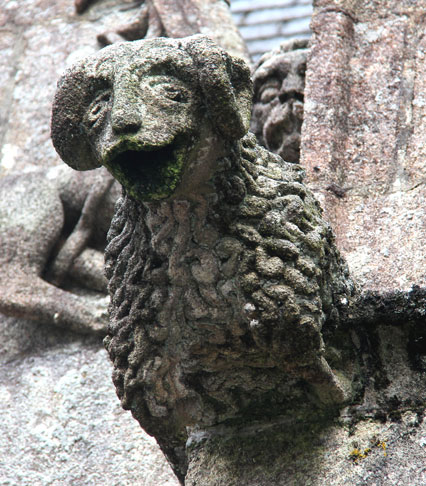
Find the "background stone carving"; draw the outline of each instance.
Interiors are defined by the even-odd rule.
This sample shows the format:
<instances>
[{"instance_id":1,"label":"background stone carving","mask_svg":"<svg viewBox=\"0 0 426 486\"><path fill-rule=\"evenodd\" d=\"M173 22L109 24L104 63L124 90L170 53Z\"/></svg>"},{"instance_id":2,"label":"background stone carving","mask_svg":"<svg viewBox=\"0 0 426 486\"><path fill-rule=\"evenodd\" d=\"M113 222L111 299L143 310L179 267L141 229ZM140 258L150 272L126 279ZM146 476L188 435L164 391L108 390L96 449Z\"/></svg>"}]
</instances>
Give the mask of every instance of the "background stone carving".
<instances>
[{"instance_id":1,"label":"background stone carving","mask_svg":"<svg viewBox=\"0 0 426 486\"><path fill-rule=\"evenodd\" d=\"M220 439L213 452L224 451L223 462L215 455L200 455L190 473L191 484L209 486L216 479L234 481L240 471L244 471L240 484L259 486L264 477L262 471L269 471L269 482L286 485L291 474L300 481L334 485L375 483L394 486L426 483L424 467L426 440L425 421L421 418L424 407L424 376L414 370L424 370L424 305L416 310L417 316L411 324L388 321L390 300L381 302L384 312L379 326L370 320L355 325L354 345L368 357L371 377L366 385L366 395L372 408L359 408L342 417L344 423L336 429L325 428L306 435L294 427L294 421L274 426L272 436L257 429L243 439L238 434L227 442L228 448L222 449ZM75 409L70 401L57 407L58 393L86 402L95 401L105 419L111 415L107 406L117 403L116 397L105 390L95 393L92 382L85 378L84 395L76 394L76 383L82 375L78 363L86 363L96 371L100 343L91 343L53 328L0 317L2 373L8 380L1 383L2 411L1 461L1 485L14 486L19 482L45 486L47 476L54 486L63 486L62 470L73 478L76 486L86 486L88 477L93 484L108 482L112 471L107 468L98 476L105 449L95 456L100 462L83 462L83 467L76 463L70 437L64 434L63 424L68 416L75 417ZM81 17L75 16L73 0L0 0L0 176L14 170L30 170L36 165L54 166L58 162L49 141L50 100L55 88L55 81L66 64L98 49L96 35L133 21L132 1L99 0ZM73 434L82 436L89 445L86 450L95 451L98 441L114 449L114 454L125 462L126 454L115 439L120 427L125 431L127 444L132 441L137 451L141 439L139 426L116 407L111 424L115 433L104 442L105 426L90 429L93 444L87 437L87 424L73 421ZM246 0L232 0L235 16L249 42L250 51L270 41L267 32L262 39L253 30L254 19ZM47 416L46 411L55 418L50 423L56 431L55 448L46 448L39 429L34 433L38 418ZM336 198L336 194L348 194L346 184L342 187L331 176L323 185L314 181L313 188L327 197ZM423 218L422 199L401 219L411 232ZM373 253L370 258L355 258L357 277L364 275L368 285L375 280L365 273L378 262ZM261 0L262 10L268 4L265 27L269 28L276 16L271 16L271 5L305 4L306 0ZM416 138L421 142L423 129L418 116L422 101L420 79L418 75L414 109L417 121ZM157 468L155 477L138 463L138 477L148 485L158 485L164 478ZM382 448L375 446L366 458L353 462L351 453L373 446L379 439L387 442L386 457ZM422 268L421 234L412 253L420 264L404 267L416 271ZM40 370L48 367L47 376L53 376L52 386L43 386L44 394L36 394L36 384L49 383L48 379L40 380ZM343 228L356 224L364 212L348 211L348 220L342 219ZM410 73L413 66L422 67L423 46L419 43L417 62L410 62L402 72ZM398 12L403 14L420 4L401 0ZM343 4L353 6L361 2L330 2L331 8L337 16ZM416 290L412 297L401 295L400 300L416 309ZM122 470L120 481L135 484L135 475ZM375 30L366 29L369 41L378 47ZM390 2L369 2L368 15L381 3L387 8ZM298 19L294 17L287 25L292 33L297 31ZM247 447L239 458L234 454L247 443L251 443L253 455ZM26 444L18 461L16 444ZM366 343L364 329L372 330L370 344ZM204 476L216 464L219 475ZM56 423L56 409L67 412ZM315 175L317 158L313 157L310 171ZM420 194L422 184L406 194ZM163 484L177 484L172 475ZM305 15L300 24L304 30L308 22ZM314 114L319 106L312 105L307 111ZM51 409L44 401L46 396L55 407ZM418 404L418 412L406 409L410 406ZM42 472L35 470L40 460L44 468ZM57 364L67 359L67 370ZM407 336L411 336L408 354L406 349ZM361 420L354 425L351 418L355 415ZM109 371L105 371L103 380L109 381ZM60 380L61 385L54 394L53 388ZM356 27L361 34L364 21ZM399 276L391 266L391 275ZM398 304L394 314L398 322ZM319 6L328 7L324 2L317 2ZM392 386L386 385L388 379L393 380ZM126 419L134 428L127 428ZM271 442L278 447L271 451ZM331 32L321 28L326 36ZM382 262L387 262L385 250ZM369 359L369 349L374 351Z\"/></svg>"},{"instance_id":2,"label":"background stone carving","mask_svg":"<svg viewBox=\"0 0 426 486\"><path fill-rule=\"evenodd\" d=\"M199 33L209 36L230 53L241 57L250 64L250 56L246 46L232 18L229 7L229 0L144 0L133 22L116 28L114 32L107 32L98 36L98 40L103 46L118 40L136 40L145 38L164 37L179 38Z\"/></svg>"},{"instance_id":3,"label":"background stone carving","mask_svg":"<svg viewBox=\"0 0 426 486\"><path fill-rule=\"evenodd\" d=\"M199 425L190 436L190 447L186 449L190 457L188 483L193 484L229 484L240 482L247 484L286 484L288 476L334 484L360 482L364 476L379 481L407 481L407 473L421 483L424 471L420 458L424 457L423 445L425 384L423 379L424 363L422 344L424 337L424 289L414 289L411 293L396 292L389 296L367 294L355 300L349 294L336 301L334 310L343 310L342 314L331 312L324 333L331 344L327 357L336 369L340 361L353 368L354 397L341 411L330 407L320 410L307 401L308 410L298 406L296 413L291 407L279 406L272 418L268 415L266 401L261 414L251 423L236 420L237 425L224 424L218 419L209 420L215 413L207 413L208 419L202 413L223 399L220 393L224 393L224 404L232 399L237 383L231 380L229 389L226 383L228 369L219 356L218 364L224 366L218 376L226 381L207 406L199 406L199 401L214 391L215 355L210 358L210 343L204 332L197 327L200 314L208 320L207 325L213 322L207 311L214 309L213 305L203 306L202 292L185 295L182 283L190 285L191 278L204 283L202 265L191 265L195 258L204 259L185 247L186 238L195 244L200 236L195 232L194 238L188 238L189 219L185 212L190 205L178 200L170 205L145 202L140 206L134 201L123 199L117 214L127 213L125 218L115 217L107 263L114 300L113 316L108 345L111 356L115 361L115 382L123 401L123 406L132 408L138 420L158 437L180 474L184 475L184 465L177 463L176 457L183 449L186 436L185 425ZM153 110L141 132L133 133L141 125L135 107L125 101L133 94L132 88L122 91L123 87L133 86L135 80L124 63L126 50L131 47L118 46L104 52L106 69L120 78L115 90L113 78L108 81L113 94L103 106L103 110L111 110L111 119L120 134L126 129L132 134L128 143L125 136L118 137L101 119L97 128L104 130L108 137L96 136L94 145L95 163L102 162L103 146L98 142L103 140L116 156L106 158L105 163L124 177L122 182L128 185L134 197L152 199L152 192L145 193L143 184L135 193L132 179L126 170L128 158L121 158L122 153L131 156L138 140L143 139L141 150L146 150L146 146L163 149L177 133L183 137L178 127L186 127L197 141L197 135L190 129L203 125L190 118L185 124L174 110L175 91L164 91L170 95L161 100L147 96L145 109ZM227 174L225 169L225 178L217 180L219 193L225 195L224 211L219 218L214 218L214 204L211 221L221 220L220 228L225 228L233 213L232 204L237 208L236 218L243 217L237 210L256 210L248 213L252 223L263 210L238 205L245 193L243 186L246 177L237 171ZM201 368L201 372L206 371L208 380L198 382L193 395L188 387L191 375L197 375L197 359L191 359L191 351L194 347L196 356L207 349L207 369ZM73 123L79 125L84 106L81 101L72 105L75 111L68 109L63 99L80 99L76 96L58 96L56 109L69 115ZM169 134L167 126L150 134L149 129L159 119L158 106L165 107L174 114L171 127L179 131ZM61 85L62 90L80 89L95 77L87 77L76 68ZM247 136L241 148L248 162L239 161L256 178L256 169L250 166L250 160L264 160L259 152L250 155L251 141ZM161 49L163 61L179 60L187 69L194 68L190 62L182 63L182 48L168 57ZM55 137L64 143L68 140L61 133L61 127L66 125L59 115L53 118L59 123L54 131ZM211 145L215 150L207 152L206 158L223 165L226 161L217 159L216 152L220 138ZM209 248L209 257L213 256L216 237L202 231L202 237L214 245ZM259 176L260 184L265 183L264 191L275 184L266 173ZM189 266L171 265L172 272L168 272L167 258L171 255L173 262L190 261ZM306 452L295 456L293 447L294 435L301 441L300 448ZM261 260L265 260L261 246L255 261L259 268L268 268ZM276 236L274 232L268 233L269 224L258 226L260 236ZM231 361L235 358L239 370L240 347L232 347ZM294 394L297 386L292 386L292 393L283 392L292 404L298 403ZM217 99L208 90L208 84L203 84L203 94L212 102ZM391 470L380 467L392 445L392 455L387 463ZM319 447L310 453L313 440L322 440L326 450ZM292 365L299 360L293 354L287 362L284 355L280 363ZM174 311L188 319L190 331L186 332L185 320L175 319ZM262 443L272 444L273 453L263 454ZM238 224L236 234L245 239L258 236L249 231L238 234ZM221 345L226 338L214 335L212 346ZM330 461L321 455L335 454L340 456L341 461ZM93 74L91 62L85 61L80 68ZM364 460L361 479L353 466ZM170 148L180 154L183 146L176 141ZM146 88L148 80L138 79L138 89ZM315 462L314 472L303 466L305 462ZM199 110L186 107L183 113L199 114ZM285 349L285 343L274 337L272 342L279 343L279 350ZM114 60L122 64L117 71L109 66ZM176 359L166 355L177 345ZM220 109L213 104L213 112L221 121ZM168 296L167 291L175 281L177 290ZM271 170L273 165L260 164L259 170ZM246 268L250 268L250 250L245 248L244 254L249 260ZM265 301L264 310L274 309L272 302ZM183 181L179 192L185 195L188 188ZM198 77L195 71L188 77L193 84ZM287 164L290 171L299 169L296 164ZM355 436L350 448L346 442L351 435ZM251 287L248 292L254 299L257 292ZM294 464L295 471L289 473L287 464ZM149 285L150 273L155 281L152 289ZM119 281L118 275L125 275L123 287ZM281 181L287 179L283 171L277 179ZM131 110L132 117L123 117L127 109ZM269 468L271 457L275 459L274 469ZM193 224L194 228L204 227L202 218L200 224ZM74 79L79 79L81 84L75 89ZM221 136L225 136L226 132L219 123ZM273 357L274 353L269 348L266 356ZM187 272L189 276L185 280L180 271ZM279 159L269 154L270 159L279 163ZM279 222L276 226L280 232L284 226ZM113 55L117 50L122 54L115 59ZM143 227L149 225L148 238ZM57 144L60 151L66 153L66 149ZM147 222L140 214L147 212ZM174 158L166 159L166 163L173 163ZM187 102L196 96L182 98ZM235 175L235 186L229 183ZM197 222L194 210L189 212ZM270 220L273 228L277 217ZM215 272L207 272L210 280ZM243 453L239 453L241 444L243 442ZM196 142L189 147L197 149ZM86 160L82 160L83 166L88 165ZM311 426L317 431L312 435ZM217 70L220 60L214 64ZM245 379L243 386L251 382ZM262 340L254 338L256 344ZM120 254L126 255L121 261ZM178 294L177 301L172 300ZM171 235L170 242L166 235Z\"/></svg>"},{"instance_id":4,"label":"background stone carving","mask_svg":"<svg viewBox=\"0 0 426 486\"><path fill-rule=\"evenodd\" d=\"M281 156L284 160L295 163L299 162L300 155L301 132L303 120L305 75L309 52L308 39L295 39L281 44L278 48L263 55L253 68L253 111L250 129L256 136L261 144Z\"/></svg>"}]
</instances>

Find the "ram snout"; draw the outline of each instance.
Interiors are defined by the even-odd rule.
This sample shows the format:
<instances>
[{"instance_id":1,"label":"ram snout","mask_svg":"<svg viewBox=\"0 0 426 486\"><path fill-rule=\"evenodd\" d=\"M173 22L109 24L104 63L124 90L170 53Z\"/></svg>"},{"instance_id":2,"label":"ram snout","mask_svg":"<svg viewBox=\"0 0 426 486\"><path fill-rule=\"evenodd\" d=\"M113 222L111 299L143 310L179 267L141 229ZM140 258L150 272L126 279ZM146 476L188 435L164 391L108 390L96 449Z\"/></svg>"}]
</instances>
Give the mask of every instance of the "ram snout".
<instances>
[{"instance_id":1,"label":"ram snout","mask_svg":"<svg viewBox=\"0 0 426 486\"><path fill-rule=\"evenodd\" d=\"M111 173L123 186L132 197L141 201L148 201L164 199L169 197L173 194L177 187L181 178L183 167L183 155L177 143L173 143L159 147L146 147L136 150L126 148L112 151L103 163Z\"/></svg>"}]
</instances>

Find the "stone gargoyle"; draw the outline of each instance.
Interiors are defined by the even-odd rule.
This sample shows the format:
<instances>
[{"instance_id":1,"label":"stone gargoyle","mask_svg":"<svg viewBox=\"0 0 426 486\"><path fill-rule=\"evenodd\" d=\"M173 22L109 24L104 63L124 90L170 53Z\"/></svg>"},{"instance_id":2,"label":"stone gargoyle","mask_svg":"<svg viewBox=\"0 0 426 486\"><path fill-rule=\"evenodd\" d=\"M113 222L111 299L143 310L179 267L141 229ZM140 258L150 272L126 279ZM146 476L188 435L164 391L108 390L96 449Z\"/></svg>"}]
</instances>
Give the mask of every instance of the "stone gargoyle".
<instances>
[{"instance_id":1,"label":"stone gargoyle","mask_svg":"<svg viewBox=\"0 0 426 486\"><path fill-rule=\"evenodd\" d=\"M305 389L312 400L332 406L345 400L345 387L327 362L322 332L323 321L335 310L335 302L345 300L353 291L353 285L335 245L332 230L322 218L319 205L303 182L303 170L258 145L253 134L247 133L251 109L252 87L249 70L242 60L232 57L203 35L180 39L159 38L112 45L69 69L59 82L52 114L52 141L63 160L77 170L88 170L104 165L123 186L123 195L116 208L106 247L106 269L111 300L109 333L104 343L114 364L113 380L123 407L130 410L146 431L155 436L182 482L186 471L185 444L192 430L243 420L290 407L292 401L306 402L306 396L294 390Z\"/></svg>"},{"instance_id":2,"label":"stone gargoyle","mask_svg":"<svg viewBox=\"0 0 426 486\"><path fill-rule=\"evenodd\" d=\"M285 160L289 162L299 162L300 154L301 132L303 120L305 76L307 61L310 50L308 39L295 39L283 43L277 48L263 55L256 64L253 70L253 83L254 87L253 106L253 114L250 129L257 137L260 143L270 150L278 154Z\"/></svg>"},{"instance_id":3,"label":"stone gargoyle","mask_svg":"<svg viewBox=\"0 0 426 486\"><path fill-rule=\"evenodd\" d=\"M0 312L10 316L28 319L82 333L92 333L105 335L108 321L107 315L108 299L106 295L106 280L103 274L103 251L106 240L106 234L112 217L113 209L119 193L118 185L106 170L95 171L88 175L79 173L63 165L51 168L42 168L29 172L4 176L0 180Z\"/></svg>"}]
</instances>

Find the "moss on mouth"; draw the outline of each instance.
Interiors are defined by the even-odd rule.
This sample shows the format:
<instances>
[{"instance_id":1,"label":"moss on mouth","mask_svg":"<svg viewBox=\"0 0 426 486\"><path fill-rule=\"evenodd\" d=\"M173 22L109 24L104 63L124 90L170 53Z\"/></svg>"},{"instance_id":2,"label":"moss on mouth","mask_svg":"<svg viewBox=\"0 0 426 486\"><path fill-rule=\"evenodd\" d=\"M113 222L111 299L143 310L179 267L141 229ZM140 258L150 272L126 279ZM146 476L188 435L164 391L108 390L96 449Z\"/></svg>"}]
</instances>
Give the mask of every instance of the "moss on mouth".
<instances>
[{"instance_id":1,"label":"moss on mouth","mask_svg":"<svg viewBox=\"0 0 426 486\"><path fill-rule=\"evenodd\" d=\"M121 152L105 164L108 169L111 173L123 186L132 197L141 201L148 201L164 199L172 195L180 180L182 172L184 156L181 151L172 145L152 150L128 150Z\"/></svg>"}]
</instances>

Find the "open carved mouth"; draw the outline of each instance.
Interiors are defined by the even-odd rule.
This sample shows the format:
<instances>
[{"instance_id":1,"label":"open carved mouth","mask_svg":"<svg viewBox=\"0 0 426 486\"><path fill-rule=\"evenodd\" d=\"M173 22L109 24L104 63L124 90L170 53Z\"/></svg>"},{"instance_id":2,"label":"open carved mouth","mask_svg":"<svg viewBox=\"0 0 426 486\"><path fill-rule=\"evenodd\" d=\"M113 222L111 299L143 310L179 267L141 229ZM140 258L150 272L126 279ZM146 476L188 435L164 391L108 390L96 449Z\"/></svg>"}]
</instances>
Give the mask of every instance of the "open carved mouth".
<instances>
[{"instance_id":1,"label":"open carved mouth","mask_svg":"<svg viewBox=\"0 0 426 486\"><path fill-rule=\"evenodd\" d=\"M173 144L158 148L149 148L142 150L124 150L113 157L105 164L112 174L125 188L130 195L137 199L146 201L163 199L171 195L179 182L182 170L182 159L179 149Z\"/></svg>"}]
</instances>

